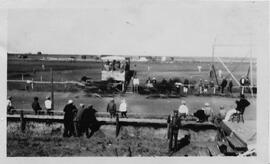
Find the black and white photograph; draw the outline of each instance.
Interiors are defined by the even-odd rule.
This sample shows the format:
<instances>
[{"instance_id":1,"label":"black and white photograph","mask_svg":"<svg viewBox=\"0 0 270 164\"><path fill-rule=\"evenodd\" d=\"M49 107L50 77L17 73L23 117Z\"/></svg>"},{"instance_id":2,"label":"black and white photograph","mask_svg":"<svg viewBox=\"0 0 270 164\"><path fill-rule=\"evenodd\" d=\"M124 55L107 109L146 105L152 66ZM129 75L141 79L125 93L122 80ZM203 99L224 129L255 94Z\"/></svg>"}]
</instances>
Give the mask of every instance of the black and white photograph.
<instances>
[{"instance_id":1,"label":"black and white photograph","mask_svg":"<svg viewBox=\"0 0 270 164\"><path fill-rule=\"evenodd\" d=\"M205 157L256 158L261 155L257 148L267 149L268 142L262 142L258 133L264 133L268 135L268 131L260 131L257 127L267 127L268 117L258 115L268 115L269 103L263 104L266 97L260 96L264 91L267 96L270 87L263 82L269 81L269 76L263 80L268 71L260 68L260 64L264 59L264 54L268 60L268 24L268 1L168 1L164 0L126 1L118 0L114 2L103 3L93 0L87 5L61 7L11 7L6 9L6 62L5 107L2 107L6 122L4 129L6 136L6 157L167 157ZM266 124L261 125L263 118Z\"/></svg>"}]
</instances>

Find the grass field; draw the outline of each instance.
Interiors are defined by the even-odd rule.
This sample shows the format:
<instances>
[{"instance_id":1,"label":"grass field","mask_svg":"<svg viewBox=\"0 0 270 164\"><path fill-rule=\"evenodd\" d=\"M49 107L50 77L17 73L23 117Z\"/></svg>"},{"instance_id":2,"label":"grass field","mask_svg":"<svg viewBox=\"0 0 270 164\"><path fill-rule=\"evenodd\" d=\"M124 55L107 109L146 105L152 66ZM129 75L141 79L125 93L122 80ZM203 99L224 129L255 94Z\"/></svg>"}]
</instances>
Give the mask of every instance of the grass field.
<instances>
[{"instance_id":1,"label":"grass field","mask_svg":"<svg viewBox=\"0 0 270 164\"><path fill-rule=\"evenodd\" d=\"M38 80L50 81L50 74L49 69L53 67L54 73L54 80L57 81L71 81L69 80L79 81L82 76L86 76L90 77L94 80L101 80L101 75L102 63L98 62L90 61L54 61L24 60L19 61L17 60L8 60L8 79L21 79L23 73L25 74L24 79L33 80L31 79ZM204 79L209 80L209 73L211 61L207 62L197 62L186 61L182 62L169 63L147 62L131 62L131 70L135 70L137 73L137 75L141 82L145 82L148 77L156 77L157 80L161 80L164 78L168 80L171 78L179 78L183 80L186 78L197 81L200 79ZM243 62L244 63L234 62L225 63L233 74L238 80L242 75L246 75L249 67L249 63ZM224 68L221 63L215 62L215 66L216 70L222 70L224 76L229 75ZM253 67L253 80L256 85L256 62ZM198 72L197 66L199 65L202 67L202 71ZM45 67L45 70L42 70L42 63ZM32 71L35 70L35 73Z\"/></svg>"}]
</instances>

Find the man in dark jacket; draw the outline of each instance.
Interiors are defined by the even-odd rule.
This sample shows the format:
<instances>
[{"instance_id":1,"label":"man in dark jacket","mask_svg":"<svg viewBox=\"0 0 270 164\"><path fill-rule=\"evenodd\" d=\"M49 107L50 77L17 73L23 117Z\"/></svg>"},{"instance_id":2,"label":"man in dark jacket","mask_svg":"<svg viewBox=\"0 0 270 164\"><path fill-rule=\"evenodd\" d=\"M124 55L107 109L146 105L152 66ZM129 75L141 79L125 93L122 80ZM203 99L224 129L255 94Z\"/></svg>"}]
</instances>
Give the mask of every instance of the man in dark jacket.
<instances>
[{"instance_id":1,"label":"man in dark jacket","mask_svg":"<svg viewBox=\"0 0 270 164\"><path fill-rule=\"evenodd\" d=\"M236 105L237 104L236 110L240 112L240 114L243 114L245 110L246 107L250 105L250 102L247 100L246 100L244 95L242 93L240 96L240 100L236 101Z\"/></svg>"},{"instance_id":2,"label":"man in dark jacket","mask_svg":"<svg viewBox=\"0 0 270 164\"><path fill-rule=\"evenodd\" d=\"M34 102L32 104L32 108L37 116L38 113L39 115L39 113L42 109L40 106L39 102L38 101L38 97L34 97Z\"/></svg>"},{"instance_id":3,"label":"man in dark jacket","mask_svg":"<svg viewBox=\"0 0 270 164\"><path fill-rule=\"evenodd\" d=\"M227 79L225 77L222 81L221 86L221 93L224 93L224 89L227 85Z\"/></svg>"},{"instance_id":4,"label":"man in dark jacket","mask_svg":"<svg viewBox=\"0 0 270 164\"><path fill-rule=\"evenodd\" d=\"M232 94L232 91L233 83L231 78L229 81L228 87L228 91Z\"/></svg>"},{"instance_id":5,"label":"man in dark jacket","mask_svg":"<svg viewBox=\"0 0 270 164\"><path fill-rule=\"evenodd\" d=\"M110 116L111 118L116 116L116 105L114 101L115 100L111 100L109 104L107 106L107 112L111 113L110 114Z\"/></svg>"},{"instance_id":6,"label":"man in dark jacket","mask_svg":"<svg viewBox=\"0 0 270 164\"><path fill-rule=\"evenodd\" d=\"M74 105L72 100L69 100L67 105L63 108L65 109L63 110L65 114L64 115L64 132L63 136L66 137L70 137L72 135L76 136L75 135L74 130L74 126L73 121L76 114L78 110L77 109L75 105Z\"/></svg>"}]
</instances>

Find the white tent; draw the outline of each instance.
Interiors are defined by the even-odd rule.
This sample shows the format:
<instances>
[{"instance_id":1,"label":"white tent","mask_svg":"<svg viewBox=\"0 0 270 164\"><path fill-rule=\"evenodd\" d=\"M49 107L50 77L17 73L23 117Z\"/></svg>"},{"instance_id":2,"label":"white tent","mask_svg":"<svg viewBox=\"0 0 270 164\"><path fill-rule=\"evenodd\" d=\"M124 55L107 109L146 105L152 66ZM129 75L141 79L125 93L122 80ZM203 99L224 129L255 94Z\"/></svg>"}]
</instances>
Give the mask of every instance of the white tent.
<instances>
[{"instance_id":1,"label":"white tent","mask_svg":"<svg viewBox=\"0 0 270 164\"><path fill-rule=\"evenodd\" d=\"M101 60L106 61L111 61L116 60L117 61L121 61L125 60L125 57L119 56L107 56L105 57L101 57Z\"/></svg>"}]
</instances>

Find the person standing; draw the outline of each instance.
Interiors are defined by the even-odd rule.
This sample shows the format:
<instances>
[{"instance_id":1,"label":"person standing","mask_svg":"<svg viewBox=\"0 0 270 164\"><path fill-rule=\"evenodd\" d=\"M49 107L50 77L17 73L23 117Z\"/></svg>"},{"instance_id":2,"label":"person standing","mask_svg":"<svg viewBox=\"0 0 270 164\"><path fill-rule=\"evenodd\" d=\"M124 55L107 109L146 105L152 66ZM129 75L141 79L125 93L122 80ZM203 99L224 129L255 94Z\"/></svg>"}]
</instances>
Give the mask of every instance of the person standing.
<instances>
[{"instance_id":1,"label":"person standing","mask_svg":"<svg viewBox=\"0 0 270 164\"><path fill-rule=\"evenodd\" d=\"M221 93L224 93L224 89L227 85L227 79L225 77L222 81L221 86Z\"/></svg>"},{"instance_id":2,"label":"person standing","mask_svg":"<svg viewBox=\"0 0 270 164\"><path fill-rule=\"evenodd\" d=\"M119 110L121 114L121 117L124 118L124 117L127 118L127 106L126 101L127 100L123 99L119 107Z\"/></svg>"},{"instance_id":3,"label":"person standing","mask_svg":"<svg viewBox=\"0 0 270 164\"><path fill-rule=\"evenodd\" d=\"M133 80L133 84L134 88L133 87L133 92L138 93L139 81L138 77L135 76Z\"/></svg>"},{"instance_id":4,"label":"person standing","mask_svg":"<svg viewBox=\"0 0 270 164\"><path fill-rule=\"evenodd\" d=\"M35 115L39 114L42 109L40 106L40 105L38 101L38 97L34 97L34 102L32 104L32 109L34 110L35 114Z\"/></svg>"},{"instance_id":5,"label":"person standing","mask_svg":"<svg viewBox=\"0 0 270 164\"><path fill-rule=\"evenodd\" d=\"M69 137L73 135L74 136L75 136L74 127L73 121L77 112L78 111L76 107L73 103L73 100L69 100L67 104L64 108L63 110L64 112L64 130L63 137Z\"/></svg>"},{"instance_id":6,"label":"person standing","mask_svg":"<svg viewBox=\"0 0 270 164\"><path fill-rule=\"evenodd\" d=\"M114 101L115 100L112 100L108 103L107 108L107 112L111 113L110 114L110 118L112 118L116 116L116 105Z\"/></svg>"},{"instance_id":7,"label":"person standing","mask_svg":"<svg viewBox=\"0 0 270 164\"><path fill-rule=\"evenodd\" d=\"M232 94L233 83L231 78L229 81L228 87L228 91Z\"/></svg>"},{"instance_id":8,"label":"person standing","mask_svg":"<svg viewBox=\"0 0 270 164\"><path fill-rule=\"evenodd\" d=\"M47 96L45 102L44 102L46 110L48 115L53 115L52 108L52 101L51 101L49 96Z\"/></svg>"},{"instance_id":9,"label":"person standing","mask_svg":"<svg viewBox=\"0 0 270 164\"><path fill-rule=\"evenodd\" d=\"M178 111L180 118L182 116L186 117L188 115L189 111L188 107L186 105L186 101L183 100L181 103L181 105L179 107Z\"/></svg>"}]
</instances>

